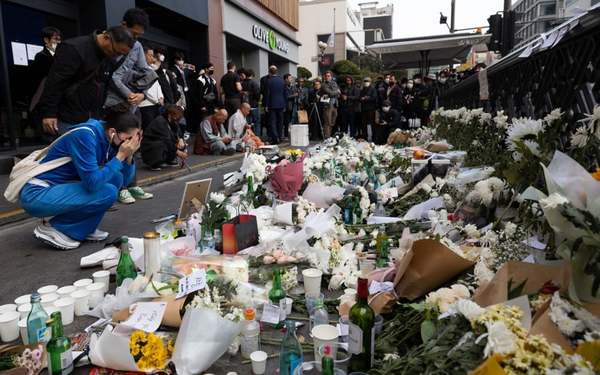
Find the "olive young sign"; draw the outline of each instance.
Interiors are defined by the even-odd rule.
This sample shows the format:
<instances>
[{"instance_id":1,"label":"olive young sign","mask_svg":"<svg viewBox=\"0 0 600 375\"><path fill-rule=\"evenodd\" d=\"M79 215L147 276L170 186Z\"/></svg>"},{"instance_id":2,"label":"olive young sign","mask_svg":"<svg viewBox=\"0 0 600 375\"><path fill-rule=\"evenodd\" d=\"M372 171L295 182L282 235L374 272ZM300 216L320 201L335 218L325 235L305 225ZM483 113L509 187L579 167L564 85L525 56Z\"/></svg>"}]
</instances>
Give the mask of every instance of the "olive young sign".
<instances>
[{"instance_id":1,"label":"olive young sign","mask_svg":"<svg viewBox=\"0 0 600 375\"><path fill-rule=\"evenodd\" d=\"M252 34L254 38L263 42L266 43L271 50L278 50L284 53L288 53L289 47L289 43L281 38L276 36L274 30L268 30L256 24L252 26Z\"/></svg>"}]
</instances>

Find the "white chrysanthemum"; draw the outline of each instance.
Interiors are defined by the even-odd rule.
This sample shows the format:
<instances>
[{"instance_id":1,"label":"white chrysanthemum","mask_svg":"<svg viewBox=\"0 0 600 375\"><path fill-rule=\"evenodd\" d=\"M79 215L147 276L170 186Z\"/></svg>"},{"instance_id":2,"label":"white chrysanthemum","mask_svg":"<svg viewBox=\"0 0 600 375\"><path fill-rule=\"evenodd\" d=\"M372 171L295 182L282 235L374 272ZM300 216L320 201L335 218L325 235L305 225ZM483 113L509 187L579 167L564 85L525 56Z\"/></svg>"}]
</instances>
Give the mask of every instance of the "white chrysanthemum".
<instances>
[{"instance_id":1,"label":"white chrysanthemum","mask_svg":"<svg viewBox=\"0 0 600 375\"><path fill-rule=\"evenodd\" d=\"M523 143L529 150L532 154L538 157L541 157L541 151L538 142L531 140L524 140Z\"/></svg>"},{"instance_id":2,"label":"white chrysanthemum","mask_svg":"<svg viewBox=\"0 0 600 375\"><path fill-rule=\"evenodd\" d=\"M544 119L544 121L548 124L550 124L555 121L561 119L562 115L564 114L559 107L550 112Z\"/></svg>"},{"instance_id":3,"label":"white chrysanthemum","mask_svg":"<svg viewBox=\"0 0 600 375\"><path fill-rule=\"evenodd\" d=\"M465 298L470 298L470 293L468 289L465 285L459 284L454 284L450 288L458 298L467 299Z\"/></svg>"},{"instance_id":4,"label":"white chrysanthemum","mask_svg":"<svg viewBox=\"0 0 600 375\"><path fill-rule=\"evenodd\" d=\"M504 129L508 127L508 116L504 115L504 111L498 111L496 116L493 120L496 125L496 127L500 129Z\"/></svg>"},{"instance_id":5,"label":"white chrysanthemum","mask_svg":"<svg viewBox=\"0 0 600 375\"><path fill-rule=\"evenodd\" d=\"M544 124L542 120L534 120L530 118L521 118L519 119L514 119L512 125L508 128L507 141L507 146L510 151L516 151L516 142L521 140L528 136L536 136L544 131Z\"/></svg>"},{"instance_id":6,"label":"white chrysanthemum","mask_svg":"<svg viewBox=\"0 0 600 375\"><path fill-rule=\"evenodd\" d=\"M386 353L384 356L383 361L394 361L399 359L400 358L398 354L394 353Z\"/></svg>"},{"instance_id":7,"label":"white chrysanthemum","mask_svg":"<svg viewBox=\"0 0 600 375\"><path fill-rule=\"evenodd\" d=\"M512 353L517 349L516 341L516 337L512 331L502 322L493 322L487 326L488 331L487 344L484 350L484 356L488 357L494 353L504 355Z\"/></svg>"},{"instance_id":8,"label":"white chrysanthemum","mask_svg":"<svg viewBox=\"0 0 600 375\"><path fill-rule=\"evenodd\" d=\"M582 126L582 127L577 128L576 133L572 134L570 139L571 141L571 147L574 148L582 148L586 146L588 144L590 135L586 127Z\"/></svg>"},{"instance_id":9,"label":"white chrysanthemum","mask_svg":"<svg viewBox=\"0 0 600 375\"><path fill-rule=\"evenodd\" d=\"M504 230L505 235L509 238L513 237L516 232L517 226L517 225L509 221L505 223Z\"/></svg>"},{"instance_id":10,"label":"white chrysanthemum","mask_svg":"<svg viewBox=\"0 0 600 375\"><path fill-rule=\"evenodd\" d=\"M213 192L214 193L210 193L210 200L216 203L217 204L221 204L225 201L226 197L225 195L226 194Z\"/></svg>"},{"instance_id":11,"label":"white chrysanthemum","mask_svg":"<svg viewBox=\"0 0 600 375\"><path fill-rule=\"evenodd\" d=\"M475 239L480 238L481 234L475 225L471 224L469 224L464 227L465 234L466 234L468 238Z\"/></svg>"},{"instance_id":12,"label":"white chrysanthemum","mask_svg":"<svg viewBox=\"0 0 600 375\"><path fill-rule=\"evenodd\" d=\"M565 204L569 203L568 199L558 193L552 193L551 195L547 197L542 199L539 201L543 208L547 209L550 208L552 209L557 207L563 204Z\"/></svg>"},{"instance_id":13,"label":"white chrysanthemum","mask_svg":"<svg viewBox=\"0 0 600 375\"><path fill-rule=\"evenodd\" d=\"M493 279L494 275L494 272L488 268L488 266L482 261L478 261L480 262L477 262L474 268L474 274L478 285L481 285L485 283L489 282Z\"/></svg>"},{"instance_id":14,"label":"white chrysanthemum","mask_svg":"<svg viewBox=\"0 0 600 375\"><path fill-rule=\"evenodd\" d=\"M456 302L455 306L456 310L471 322L476 321L481 315L485 313L486 310L478 305L478 304L470 300L466 299L461 299Z\"/></svg>"},{"instance_id":15,"label":"white chrysanthemum","mask_svg":"<svg viewBox=\"0 0 600 375\"><path fill-rule=\"evenodd\" d=\"M579 121L587 124L588 132L593 134L600 139L600 105L595 106L592 114L585 114L586 118Z\"/></svg>"}]
</instances>

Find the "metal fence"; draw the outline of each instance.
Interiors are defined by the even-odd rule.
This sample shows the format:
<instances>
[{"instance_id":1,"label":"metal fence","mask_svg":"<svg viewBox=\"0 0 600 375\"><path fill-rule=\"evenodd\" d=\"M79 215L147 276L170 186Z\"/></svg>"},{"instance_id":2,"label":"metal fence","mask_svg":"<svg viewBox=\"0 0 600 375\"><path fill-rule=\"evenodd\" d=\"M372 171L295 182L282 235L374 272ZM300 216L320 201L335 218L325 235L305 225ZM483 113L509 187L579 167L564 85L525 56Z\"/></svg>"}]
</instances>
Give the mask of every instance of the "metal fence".
<instances>
[{"instance_id":1,"label":"metal fence","mask_svg":"<svg viewBox=\"0 0 600 375\"><path fill-rule=\"evenodd\" d=\"M520 48L487 69L489 100L480 101L480 87L478 75L474 75L452 87L442 94L440 104L446 108L458 108L464 106L468 108L484 107L489 112L504 110L510 117L520 117L524 116L538 118L542 117L553 109L560 108L574 121L593 111L594 106L600 103L600 6L596 6L585 14L570 20L543 36ZM562 38L556 43L551 43L553 38Z\"/></svg>"}]
</instances>

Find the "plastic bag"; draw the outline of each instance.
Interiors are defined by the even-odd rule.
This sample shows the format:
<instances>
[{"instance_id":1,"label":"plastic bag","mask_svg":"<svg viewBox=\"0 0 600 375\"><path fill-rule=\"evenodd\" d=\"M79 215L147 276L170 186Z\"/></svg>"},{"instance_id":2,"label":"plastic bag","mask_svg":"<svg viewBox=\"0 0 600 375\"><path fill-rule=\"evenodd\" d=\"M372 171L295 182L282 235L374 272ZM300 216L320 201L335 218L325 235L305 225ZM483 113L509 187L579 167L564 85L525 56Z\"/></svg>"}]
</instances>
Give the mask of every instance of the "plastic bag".
<instances>
[{"instance_id":1,"label":"plastic bag","mask_svg":"<svg viewBox=\"0 0 600 375\"><path fill-rule=\"evenodd\" d=\"M176 367L178 374L185 375L199 374L206 370L227 351L228 347L239 334L242 328L241 322L236 323L221 317L215 311L207 309L199 309L191 308L186 311L183 319L175 345L172 360ZM197 328L202 326L202 330Z\"/></svg>"}]
</instances>

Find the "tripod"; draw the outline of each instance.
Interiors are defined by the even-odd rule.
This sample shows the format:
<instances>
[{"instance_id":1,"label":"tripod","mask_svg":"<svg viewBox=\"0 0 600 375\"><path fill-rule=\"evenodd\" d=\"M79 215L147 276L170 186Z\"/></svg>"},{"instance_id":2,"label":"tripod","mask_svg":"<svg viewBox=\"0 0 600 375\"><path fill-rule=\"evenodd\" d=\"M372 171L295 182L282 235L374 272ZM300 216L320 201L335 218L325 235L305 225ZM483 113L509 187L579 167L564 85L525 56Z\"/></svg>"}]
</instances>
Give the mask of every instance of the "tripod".
<instances>
[{"instance_id":1,"label":"tripod","mask_svg":"<svg viewBox=\"0 0 600 375\"><path fill-rule=\"evenodd\" d=\"M318 123L322 139L325 140L324 135L323 127L319 112L318 106L316 102L313 102L311 106L311 109L309 115L309 125L310 123L310 119L312 118L313 112L314 114L315 112Z\"/></svg>"}]
</instances>

